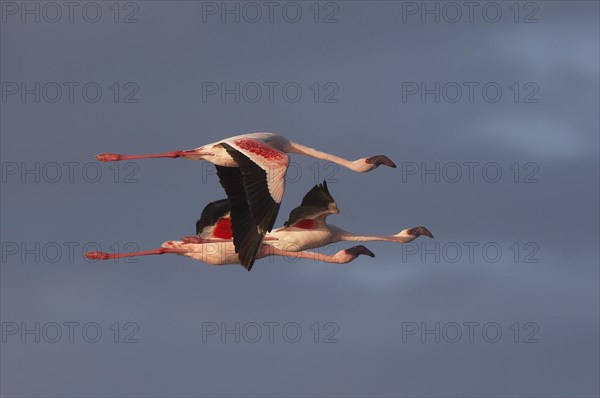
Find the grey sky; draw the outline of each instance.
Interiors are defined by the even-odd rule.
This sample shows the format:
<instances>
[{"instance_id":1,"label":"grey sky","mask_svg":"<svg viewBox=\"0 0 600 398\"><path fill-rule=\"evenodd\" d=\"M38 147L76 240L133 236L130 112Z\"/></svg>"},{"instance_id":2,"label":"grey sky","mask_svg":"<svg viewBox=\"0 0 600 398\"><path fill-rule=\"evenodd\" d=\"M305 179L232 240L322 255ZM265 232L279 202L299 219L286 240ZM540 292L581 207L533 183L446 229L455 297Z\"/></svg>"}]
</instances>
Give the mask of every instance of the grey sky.
<instances>
[{"instance_id":1,"label":"grey sky","mask_svg":"<svg viewBox=\"0 0 600 398\"><path fill-rule=\"evenodd\" d=\"M85 18L94 18L96 7L103 12L97 24L85 20L81 1L69 23L67 7L56 24L54 10L40 4L40 23L29 13L21 22L22 2L0 2L2 207L1 320L1 396L599 396L599 164L599 9L597 1L541 1L519 3L517 17L513 2L479 3L469 23L466 7L457 23L446 3L427 2L429 8L440 7L440 23L429 13L421 23L421 2L379 1L279 2L270 24L265 5L259 20L240 2L240 23L231 14L221 23L221 2L159 1L120 3L118 16L111 2L99 1L86 8ZM205 163L163 159L124 164L95 164L93 156L101 152L141 153L192 148L232 135L258 131L278 132L294 141L351 159L384 153L399 165L362 175L294 155L278 226L312 186L326 177L342 212L329 221L351 231L384 234L423 224L437 237L402 246L384 242L368 243L376 258L362 257L348 265L319 264L262 259L249 274L239 266L211 267L179 256L144 257L136 263L84 261L81 249L90 241L109 252L115 243L122 252L131 241L142 251L193 233L195 220L206 203L225 196L212 169ZM103 334L97 343L86 342L80 328L91 321L100 325ZM246 328L238 344L232 335L206 334L213 325L232 327ZM232 90L240 82L239 100L207 91L222 84ZM281 327L294 321L303 332L295 344L293 330L283 337ZM21 325L33 328L40 322L39 344L32 333L21 342ZM408 92L412 87L434 89L440 82L439 97ZM440 324L440 342L432 334L421 336L421 325L432 328ZM493 330L482 336L483 325L499 325L502 333L495 344ZM52 321L62 325L60 341L51 343ZM64 322L79 322L72 344ZM22 84L35 91L39 81L39 104L32 93L21 97ZM269 343L267 322L279 322L273 341ZM262 339L252 344L253 323L261 325ZM461 326L462 338L452 344L455 323ZM297 7L303 12L296 24L288 21ZM467 323L479 323L470 343ZM133 329L137 343L122 342ZM97 86L103 91L97 102L91 102ZM115 344L114 323L121 329ZM263 95L253 103L258 85ZM297 86L303 94L293 103ZM53 104L58 85L62 96ZM127 15L138 23L122 23ZM331 251L351 246L342 242Z\"/></svg>"}]
</instances>

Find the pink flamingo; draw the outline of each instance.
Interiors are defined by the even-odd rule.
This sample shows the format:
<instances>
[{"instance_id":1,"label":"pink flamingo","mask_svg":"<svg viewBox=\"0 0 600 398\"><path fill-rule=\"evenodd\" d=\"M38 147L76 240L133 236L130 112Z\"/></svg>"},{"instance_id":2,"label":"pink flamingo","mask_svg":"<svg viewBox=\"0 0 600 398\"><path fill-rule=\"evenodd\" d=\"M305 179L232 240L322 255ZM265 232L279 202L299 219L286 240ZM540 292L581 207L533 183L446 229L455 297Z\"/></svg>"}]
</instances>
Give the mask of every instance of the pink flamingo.
<instances>
[{"instance_id":1,"label":"pink flamingo","mask_svg":"<svg viewBox=\"0 0 600 398\"><path fill-rule=\"evenodd\" d=\"M333 162L356 172L368 172L382 165L397 167L389 158L383 155L372 156L351 161L292 142L279 135L268 133L254 133L236 136L189 150L143 155L125 155L106 153L96 156L97 161L115 161L148 158L181 158L195 160L205 160L215 164L218 176L231 204L231 219L234 247L242 265L250 270L259 252L266 234L271 231L277 216L285 189L285 176L289 163L288 153L301 154Z\"/></svg>"},{"instance_id":2,"label":"pink flamingo","mask_svg":"<svg viewBox=\"0 0 600 398\"><path fill-rule=\"evenodd\" d=\"M394 235L368 235L351 233L326 222L327 216L340 213L337 204L328 189L325 181L321 184L315 185L304 197L300 205L291 211L289 218L284 227L278 228L267 234L264 243L289 251L300 251L320 247L341 241L387 241L401 243L408 243L422 235L433 239L432 233L426 228L421 226L405 229ZM208 204L203 211L201 217L196 224L197 237L191 236L183 238L189 242L213 242L231 240L232 236L230 212L231 208L229 200L223 199Z\"/></svg>"}]
</instances>

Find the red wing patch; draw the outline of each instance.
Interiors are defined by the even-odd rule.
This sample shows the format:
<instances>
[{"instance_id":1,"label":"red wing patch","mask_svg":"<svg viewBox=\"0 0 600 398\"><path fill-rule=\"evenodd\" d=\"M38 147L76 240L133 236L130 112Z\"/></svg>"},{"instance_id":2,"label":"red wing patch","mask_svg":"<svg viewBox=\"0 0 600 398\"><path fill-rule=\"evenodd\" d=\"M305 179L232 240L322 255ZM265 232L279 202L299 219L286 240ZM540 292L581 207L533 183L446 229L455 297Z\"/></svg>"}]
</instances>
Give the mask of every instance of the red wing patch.
<instances>
[{"instance_id":1,"label":"red wing patch","mask_svg":"<svg viewBox=\"0 0 600 398\"><path fill-rule=\"evenodd\" d=\"M253 139L243 138L244 139L239 139L233 142L241 149L252 153L262 157L262 158L283 163L287 163L287 155L279 151L274 149L268 145Z\"/></svg>"},{"instance_id":2,"label":"red wing patch","mask_svg":"<svg viewBox=\"0 0 600 398\"><path fill-rule=\"evenodd\" d=\"M211 235L215 238L222 239L232 239L232 233L231 222L230 218L220 218L215 225Z\"/></svg>"},{"instance_id":3,"label":"red wing patch","mask_svg":"<svg viewBox=\"0 0 600 398\"><path fill-rule=\"evenodd\" d=\"M303 229L313 229L315 228L315 224L314 220L310 219L303 219L292 225L293 227Z\"/></svg>"}]
</instances>

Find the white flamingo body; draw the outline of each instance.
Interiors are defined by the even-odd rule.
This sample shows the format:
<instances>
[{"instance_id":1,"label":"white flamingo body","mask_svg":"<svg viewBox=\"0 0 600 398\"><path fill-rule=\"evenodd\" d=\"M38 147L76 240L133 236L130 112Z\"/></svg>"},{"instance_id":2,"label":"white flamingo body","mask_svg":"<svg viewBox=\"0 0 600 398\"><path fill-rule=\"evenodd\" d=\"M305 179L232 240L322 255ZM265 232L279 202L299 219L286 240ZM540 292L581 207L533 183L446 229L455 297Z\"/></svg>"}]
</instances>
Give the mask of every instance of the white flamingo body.
<instances>
[{"instance_id":1,"label":"white flamingo body","mask_svg":"<svg viewBox=\"0 0 600 398\"><path fill-rule=\"evenodd\" d=\"M289 152L285 149L289 148L290 141L282 136L276 134L264 132L258 132L256 133L244 134L228 138L196 148L182 152L187 153L180 156L191 160L206 160L218 165L226 167L240 167L237 163L222 146L222 143L226 143L232 146L238 150L244 151L244 148L240 143L247 141L254 141L265 145L280 152ZM245 150L250 157L259 161L259 155Z\"/></svg>"},{"instance_id":2,"label":"white flamingo body","mask_svg":"<svg viewBox=\"0 0 600 398\"><path fill-rule=\"evenodd\" d=\"M296 251L311 249L328 245L342 240L340 235L331 228L303 229L292 227L281 227L266 235L274 240L265 240L265 244L269 244L283 250Z\"/></svg>"},{"instance_id":3,"label":"white flamingo body","mask_svg":"<svg viewBox=\"0 0 600 398\"><path fill-rule=\"evenodd\" d=\"M161 248L172 249L177 249L181 251L180 253L176 253L210 265L219 265L240 264L239 259L234 246L233 241L214 242L206 243L186 243L183 241L167 241L162 244Z\"/></svg>"}]
</instances>

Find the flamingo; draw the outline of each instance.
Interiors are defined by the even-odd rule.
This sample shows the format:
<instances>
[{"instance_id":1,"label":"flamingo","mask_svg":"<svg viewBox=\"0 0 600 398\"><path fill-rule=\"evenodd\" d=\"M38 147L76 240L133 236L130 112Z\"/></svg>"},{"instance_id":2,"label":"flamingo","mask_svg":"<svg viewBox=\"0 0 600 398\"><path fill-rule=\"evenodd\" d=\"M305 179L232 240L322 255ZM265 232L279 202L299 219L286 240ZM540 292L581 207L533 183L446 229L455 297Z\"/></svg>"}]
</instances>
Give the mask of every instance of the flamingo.
<instances>
[{"instance_id":1,"label":"flamingo","mask_svg":"<svg viewBox=\"0 0 600 398\"><path fill-rule=\"evenodd\" d=\"M104 260L150 255L174 254L186 256L202 262L214 265L239 264L240 262L232 241L228 240L218 241L210 239L204 240L195 236L186 238L179 241L165 241L159 249L127 253L88 252L84 255L89 259ZM352 261L360 255L376 256L364 246L360 245L339 251L333 255L329 255L307 251L290 251L282 250L270 245L263 244L257 254L257 259L273 255L295 258L302 258L331 263L345 264Z\"/></svg>"},{"instance_id":2,"label":"flamingo","mask_svg":"<svg viewBox=\"0 0 600 398\"><path fill-rule=\"evenodd\" d=\"M282 136L270 133L261 132L236 136L189 150L182 150L156 154L136 155L124 155L112 153L104 153L96 156L97 160L106 162L147 158L181 158L193 160L207 160L215 165L220 182L226 193L231 205L231 220L234 246L240 262L247 269L251 268L261 248L265 235L272 230L280 207L285 187L285 176L289 163L288 153L301 154L332 162L359 173L371 171L381 165L395 168L396 166L387 156L379 155L363 158L352 161L293 142Z\"/></svg>"},{"instance_id":3,"label":"flamingo","mask_svg":"<svg viewBox=\"0 0 600 398\"><path fill-rule=\"evenodd\" d=\"M337 204L328 189L327 182L322 183L314 186L304 197L300 205L292 210L284 227L278 228L267 234L263 243L288 251L300 251L320 247L341 241L387 241L401 243L408 243L422 235L433 239L432 233L426 228L421 226L404 229L396 235L362 235L349 232L326 222L327 216L340 213ZM231 206L229 200L223 199L208 204L196 224L196 237L190 236L183 239L188 242L211 242L231 240L232 236L230 213Z\"/></svg>"}]
</instances>

